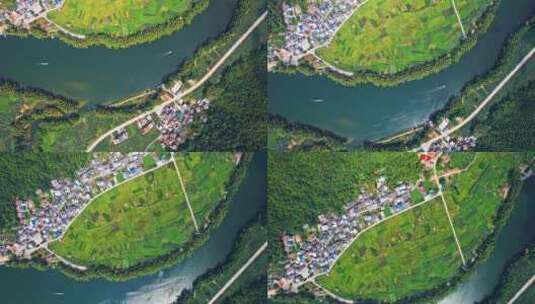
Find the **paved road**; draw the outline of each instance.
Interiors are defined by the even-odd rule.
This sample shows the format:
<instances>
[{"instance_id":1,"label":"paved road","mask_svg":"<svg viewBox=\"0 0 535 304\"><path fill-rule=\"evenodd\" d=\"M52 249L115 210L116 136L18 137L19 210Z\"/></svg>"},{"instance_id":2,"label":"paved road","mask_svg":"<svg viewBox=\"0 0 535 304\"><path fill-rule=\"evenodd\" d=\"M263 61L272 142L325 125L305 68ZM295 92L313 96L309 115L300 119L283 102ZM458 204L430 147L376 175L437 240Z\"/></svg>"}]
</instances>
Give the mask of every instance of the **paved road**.
<instances>
[{"instance_id":1,"label":"paved road","mask_svg":"<svg viewBox=\"0 0 535 304\"><path fill-rule=\"evenodd\" d=\"M524 284L520 290L515 294L513 298L512 298L506 303L509 304L513 304L535 281L535 275L533 275L529 281Z\"/></svg>"},{"instance_id":2,"label":"paved road","mask_svg":"<svg viewBox=\"0 0 535 304\"><path fill-rule=\"evenodd\" d=\"M268 245L268 242L265 242L254 254L231 278L216 294L208 303L209 304L214 304L217 299L221 297L221 296L234 282L261 254L265 251Z\"/></svg>"},{"instance_id":3,"label":"paved road","mask_svg":"<svg viewBox=\"0 0 535 304\"><path fill-rule=\"evenodd\" d=\"M112 135L116 131L125 127L133 123L141 118L158 111L164 107L188 95L204 84L224 63L235 51L248 37L267 17L267 12L266 10L249 28L232 46L208 72L198 81L191 87L180 93L171 100L156 106L151 110L143 113L127 121L103 134L86 149L86 152L90 152L105 138Z\"/></svg>"},{"instance_id":4,"label":"paved road","mask_svg":"<svg viewBox=\"0 0 535 304\"><path fill-rule=\"evenodd\" d=\"M457 125L451 129L432 139L424 143L418 148L414 149L413 152L421 150L426 150L435 142L441 140L446 137L450 135L460 129L468 123L478 115L481 111L498 93L513 77L531 58L535 52L535 46L498 85L486 98L467 118Z\"/></svg>"}]
</instances>

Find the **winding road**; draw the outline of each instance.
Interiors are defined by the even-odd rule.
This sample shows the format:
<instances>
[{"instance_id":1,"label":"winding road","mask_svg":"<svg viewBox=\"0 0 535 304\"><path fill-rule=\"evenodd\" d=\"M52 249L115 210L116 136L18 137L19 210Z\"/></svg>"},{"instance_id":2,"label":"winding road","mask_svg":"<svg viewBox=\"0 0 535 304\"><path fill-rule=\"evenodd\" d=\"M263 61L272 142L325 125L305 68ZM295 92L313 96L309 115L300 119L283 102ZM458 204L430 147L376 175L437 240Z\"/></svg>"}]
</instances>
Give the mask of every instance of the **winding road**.
<instances>
[{"instance_id":1,"label":"winding road","mask_svg":"<svg viewBox=\"0 0 535 304\"><path fill-rule=\"evenodd\" d=\"M205 83L209 78L213 76L216 72L235 51L266 18L267 16L267 11L265 11L249 28L216 63L212 67L203 77L192 86L184 91L179 93L171 100L155 106L154 108L135 117L108 131L95 140L86 150L86 152L92 152L95 147L105 138L112 135L116 131L122 129L147 115L154 113L160 110L164 107L176 101L181 99L190 94Z\"/></svg>"},{"instance_id":2,"label":"winding road","mask_svg":"<svg viewBox=\"0 0 535 304\"><path fill-rule=\"evenodd\" d=\"M535 46L531 50L515 67L494 89L469 116L460 123L454 127L436 137L435 137L420 145L421 146L412 150L414 152L421 151L419 150L427 151L432 144L447 137L453 133L457 131L463 127L476 117L485 107L499 92L520 70L523 66L527 64L535 52Z\"/></svg>"}]
</instances>

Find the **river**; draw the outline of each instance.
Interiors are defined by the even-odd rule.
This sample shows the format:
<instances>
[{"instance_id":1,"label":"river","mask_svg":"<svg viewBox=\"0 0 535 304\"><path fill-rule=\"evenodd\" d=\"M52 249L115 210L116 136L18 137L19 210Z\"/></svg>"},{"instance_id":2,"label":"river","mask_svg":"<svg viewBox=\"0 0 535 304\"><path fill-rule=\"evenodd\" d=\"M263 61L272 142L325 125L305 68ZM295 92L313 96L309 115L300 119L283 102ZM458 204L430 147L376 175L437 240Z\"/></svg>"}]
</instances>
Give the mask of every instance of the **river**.
<instances>
[{"instance_id":1,"label":"river","mask_svg":"<svg viewBox=\"0 0 535 304\"><path fill-rule=\"evenodd\" d=\"M491 293L497 284L501 274L509 259L517 253L535 237L535 231L533 228L533 220L535 217L535 178L533 177L524 182L523 188L516 201L515 206L507 223L498 235L495 249L487 260L476 268L474 272L469 276L468 280L457 287L455 291L439 302L439 304L471 304L477 301L481 301L485 296Z\"/></svg>"},{"instance_id":2,"label":"river","mask_svg":"<svg viewBox=\"0 0 535 304\"><path fill-rule=\"evenodd\" d=\"M266 153L257 153L254 157L246 176L239 190L232 201L228 214L219 228L215 231L207 242L189 258L173 267L162 271L157 274L142 277L124 282L112 282L101 279L88 282L77 282L65 276L57 270L40 271L33 269L23 269L0 267L0 291L2 303L31 304L69 304L73 303L82 304L105 304L126 303L130 304L145 303L169 303L175 299L184 288L191 288L193 281L209 269L224 261L227 255L231 251L240 229L257 215L266 205Z\"/></svg>"},{"instance_id":3,"label":"river","mask_svg":"<svg viewBox=\"0 0 535 304\"><path fill-rule=\"evenodd\" d=\"M495 19L488 32L482 36L475 47L466 54L459 62L436 74L419 80L411 81L395 87L382 88L371 85L363 85L355 87L344 87L323 76L308 77L301 74L288 75L270 73L268 80L269 111L283 116L292 121L297 121L332 131L360 143L364 141L382 138L417 125L427 120L432 112L443 107L450 97L459 93L464 84L492 67L507 36L518 26L535 14L535 0L502 0ZM315 99L323 99L323 102L314 102Z\"/></svg>"},{"instance_id":4,"label":"river","mask_svg":"<svg viewBox=\"0 0 535 304\"><path fill-rule=\"evenodd\" d=\"M163 37L153 42L124 49L115 50L102 47L91 47L86 49L74 48L56 39L23 38L8 36L0 39L0 77L11 79L26 85L40 88L75 99L83 99L93 104L119 99L158 85L165 75L174 72L181 63L192 56L198 47L225 31L235 11L237 0L213 0L207 9L193 19L192 23L172 35ZM45 62L49 65L39 65Z\"/></svg>"}]
</instances>

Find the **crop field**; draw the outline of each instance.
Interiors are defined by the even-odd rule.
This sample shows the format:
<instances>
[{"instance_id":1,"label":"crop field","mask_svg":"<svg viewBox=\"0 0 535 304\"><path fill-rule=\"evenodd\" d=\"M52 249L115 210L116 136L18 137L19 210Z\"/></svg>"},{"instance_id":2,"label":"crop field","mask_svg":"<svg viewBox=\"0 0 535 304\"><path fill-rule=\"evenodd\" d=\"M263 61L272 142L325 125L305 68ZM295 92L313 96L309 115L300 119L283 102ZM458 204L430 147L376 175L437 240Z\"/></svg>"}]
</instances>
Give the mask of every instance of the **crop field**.
<instances>
[{"instance_id":1,"label":"crop field","mask_svg":"<svg viewBox=\"0 0 535 304\"><path fill-rule=\"evenodd\" d=\"M516 167L517 161L513 154L501 153L479 153L473 165L466 171L452 178L446 187L444 194L461 247L467 260L472 257L472 253L494 229L494 219L498 209L504 199L504 186L506 186L508 181L509 172Z\"/></svg>"},{"instance_id":2,"label":"crop field","mask_svg":"<svg viewBox=\"0 0 535 304\"><path fill-rule=\"evenodd\" d=\"M462 262L453 237L443 205L438 198L419 207L391 219L363 233L350 247L337 262L329 274L318 278L317 282L332 292L347 299L363 298L390 301L394 301L412 294L428 290L448 281L459 269Z\"/></svg>"},{"instance_id":3,"label":"crop field","mask_svg":"<svg viewBox=\"0 0 535 304\"><path fill-rule=\"evenodd\" d=\"M170 164L150 173L135 179L111 190L96 199L75 221L68 230L63 239L52 244L51 249L64 258L83 265L104 265L115 268L125 268L157 257L179 248L191 238L194 227L174 166Z\"/></svg>"},{"instance_id":4,"label":"crop field","mask_svg":"<svg viewBox=\"0 0 535 304\"><path fill-rule=\"evenodd\" d=\"M461 43L462 33L450 0L431 1L427 0L374 0L367 2L360 8L350 18L342 27L329 45L318 50L317 54L328 62L342 69L349 71L359 71L363 70L381 73L395 73L432 60L451 51ZM464 26L467 32L471 24L480 16L482 11L492 1L486 0L457 0L456 3Z\"/></svg>"},{"instance_id":5,"label":"crop field","mask_svg":"<svg viewBox=\"0 0 535 304\"><path fill-rule=\"evenodd\" d=\"M223 197L225 193L225 185L235 167L233 160L232 153L191 153L175 154L175 158L183 180L185 188L190 200L190 202L199 226Z\"/></svg>"},{"instance_id":6,"label":"crop field","mask_svg":"<svg viewBox=\"0 0 535 304\"><path fill-rule=\"evenodd\" d=\"M193 0L80 0L66 0L65 4L60 10L52 12L49 16L52 20L64 27L78 34L105 34L113 36L125 36L133 34L142 30L146 27L164 23L173 18L182 15L191 8Z\"/></svg>"}]
</instances>

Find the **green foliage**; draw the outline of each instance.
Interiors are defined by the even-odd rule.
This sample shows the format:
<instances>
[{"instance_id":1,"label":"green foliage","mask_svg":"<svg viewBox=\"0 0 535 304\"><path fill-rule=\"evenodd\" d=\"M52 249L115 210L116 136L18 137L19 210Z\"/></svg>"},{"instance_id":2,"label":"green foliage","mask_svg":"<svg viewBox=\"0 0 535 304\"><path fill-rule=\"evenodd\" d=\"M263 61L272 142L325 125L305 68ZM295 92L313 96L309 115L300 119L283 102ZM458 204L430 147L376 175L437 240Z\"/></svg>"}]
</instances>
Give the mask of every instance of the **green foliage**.
<instances>
[{"instance_id":1,"label":"green foliage","mask_svg":"<svg viewBox=\"0 0 535 304\"><path fill-rule=\"evenodd\" d=\"M207 122L198 122L193 125L193 129L198 135L187 141L184 145L183 149L191 151L208 150L226 151L230 150L253 151L262 149L266 146L267 129L265 116L267 104L265 62L266 51L255 51L244 57L224 71L219 82L208 87L205 94L212 102L208 114Z\"/></svg>"},{"instance_id":2,"label":"green foliage","mask_svg":"<svg viewBox=\"0 0 535 304\"><path fill-rule=\"evenodd\" d=\"M184 291L177 300L176 303L186 304L207 303L219 290L254 254L266 241L267 229L264 218L260 217L243 229L234 245L233 249L225 261L196 279L193 285L193 290ZM252 263L221 297L218 303L263 303L257 299L265 299L267 284L265 274L267 262L267 253L266 251Z\"/></svg>"},{"instance_id":3,"label":"green foliage","mask_svg":"<svg viewBox=\"0 0 535 304\"><path fill-rule=\"evenodd\" d=\"M505 304L509 302L525 283L529 281L535 272L535 240L532 240L529 245L522 250L509 261L501 275L499 282L491 294L484 299L481 303L488 304ZM535 290L533 286L525 292L523 296L518 299L515 303L530 303L535 297Z\"/></svg>"},{"instance_id":4,"label":"green foliage","mask_svg":"<svg viewBox=\"0 0 535 304\"><path fill-rule=\"evenodd\" d=\"M36 198L35 190L40 189L47 191L50 187L51 180L64 177L70 177L89 160L90 155L85 153L64 153L60 154L52 153L27 153L0 153L0 186L2 190L0 192L0 232L10 230L16 223L16 212L12 201L15 197L24 198Z\"/></svg>"},{"instance_id":5,"label":"green foliage","mask_svg":"<svg viewBox=\"0 0 535 304\"><path fill-rule=\"evenodd\" d=\"M535 149L535 121L532 114L535 113L535 81L531 81L530 83L511 94L505 97L490 108L487 116L475 122L472 127L475 133L478 137L478 150L487 151L527 151Z\"/></svg>"},{"instance_id":6,"label":"green foliage","mask_svg":"<svg viewBox=\"0 0 535 304\"><path fill-rule=\"evenodd\" d=\"M303 224L315 224L318 215L341 210L343 206L356 197L362 187L374 190L376 179L382 175L386 176L389 184L394 185L401 181L410 182L415 182L418 178L421 168L417 155L412 153L348 153L308 152L282 153L270 152L268 159L268 203L270 207L268 211L270 249L272 253L273 260L277 261L282 255L279 238L284 231L291 233L300 232Z\"/></svg>"},{"instance_id":7,"label":"green foliage","mask_svg":"<svg viewBox=\"0 0 535 304\"><path fill-rule=\"evenodd\" d=\"M459 269L461 265L461 259L456 247L446 214L440 199L438 198L417 208L393 218L362 234L341 257L329 274L318 278L317 282L329 290L347 299L370 299L394 302L403 298L435 288L447 282Z\"/></svg>"}]
</instances>

